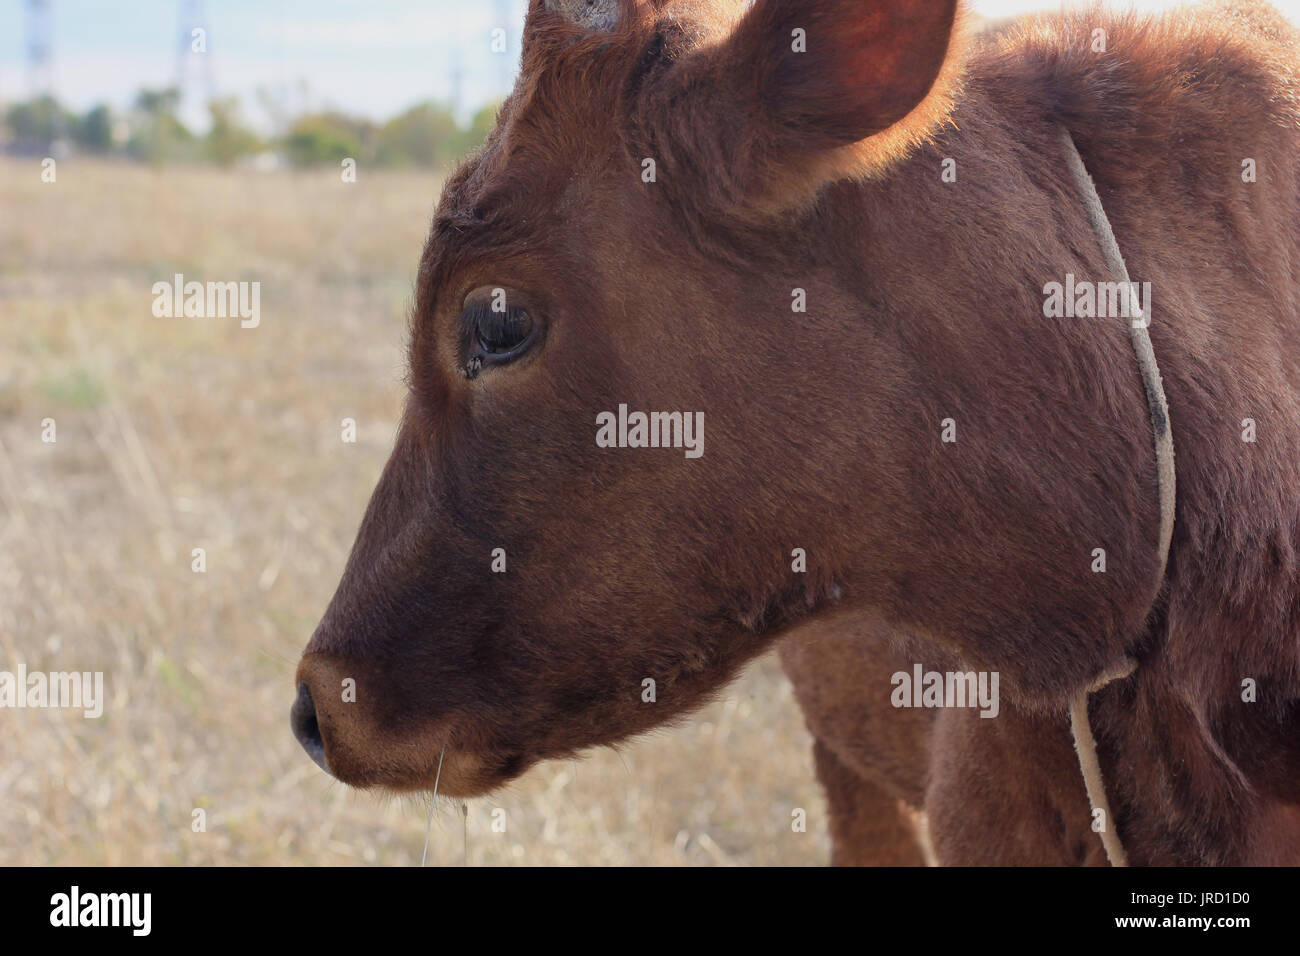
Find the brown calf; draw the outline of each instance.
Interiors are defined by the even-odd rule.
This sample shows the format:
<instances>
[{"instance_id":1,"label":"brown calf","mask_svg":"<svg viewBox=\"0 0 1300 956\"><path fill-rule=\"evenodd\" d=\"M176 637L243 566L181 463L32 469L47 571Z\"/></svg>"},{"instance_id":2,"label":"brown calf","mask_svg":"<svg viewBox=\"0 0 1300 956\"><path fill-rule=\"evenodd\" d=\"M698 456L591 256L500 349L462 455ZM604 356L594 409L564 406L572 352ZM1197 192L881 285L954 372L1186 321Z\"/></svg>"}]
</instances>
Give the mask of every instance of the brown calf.
<instances>
[{"instance_id":1,"label":"brown calf","mask_svg":"<svg viewBox=\"0 0 1300 956\"><path fill-rule=\"evenodd\" d=\"M1296 33L1267 5L1244 2L1202 7L1151 20L1093 12L1027 22L999 36L967 39L951 0L769 0L714 2L533 0L518 82L485 148L448 180L422 260L412 321L409 406L337 592L300 664L294 729L323 767L353 786L427 790L442 759L441 792L479 795L548 760L678 720L719 690L746 661L779 643L815 739L839 863L919 861L898 803L926 808L939 860L950 863L1078 863L1103 861L1065 717L1069 697L1128 655L1139 669L1093 697L1092 713L1116 828L1135 864L1300 862L1300 168ZM1047 318L1044 289L1068 278L1111 281L1061 149L1059 126L1070 130L1099 190L1134 281L1152 283L1151 335L1164 377L1177 456L1179 498L1168 572L1158 581L1156 468L1146 402L1123 318ZM917 664L1000 674L999 714L891 707L892 676ZM637 447L634 411L683 413L653 421L657 447Z\"/></svg>"}]
</instances>

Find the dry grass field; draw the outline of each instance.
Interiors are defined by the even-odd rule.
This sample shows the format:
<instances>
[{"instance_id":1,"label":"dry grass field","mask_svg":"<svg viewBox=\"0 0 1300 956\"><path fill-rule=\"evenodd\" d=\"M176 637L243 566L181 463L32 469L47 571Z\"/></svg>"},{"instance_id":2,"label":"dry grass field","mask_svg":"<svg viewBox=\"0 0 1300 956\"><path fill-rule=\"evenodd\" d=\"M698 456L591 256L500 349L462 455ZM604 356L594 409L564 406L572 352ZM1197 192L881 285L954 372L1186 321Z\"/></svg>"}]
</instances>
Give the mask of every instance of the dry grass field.
<instances>
[{"instance_id":1,"label":"dry grass field","mask_svg":"<svg viewBox=\"0 0 1300 956\"><path fill-rule=\"evenodd\" d=\"M371 489L388 454L401 405L405 324L416 263L439 184L432 174L361 172L358 184L344 185L336 172L262 174L60 161L55 184L41 183L39 161L0 160L0 671L104 671L106 704L99 720L68 710L0 710L0 864L419 864L428 804L351 791L319 772L293 740L288 724L296 659L332 593ZM434 864L820 864L828 858L824 804L812 771L809 740L787 682L771 656L759 661L717 702L687 724L578 761L542 765L501 794L469 802L463 831L459 805L442 804L428 857ZM237 319L155 318L151 285L176 273L198 281L261 281L261 326L244 330ZM340 420L358 421L357 443L341 442ZM791 832L791 810L807 810L808 833ZM193 548L206 549L206 574L190 570ZM57 442L41 442L45 418L56 420ZM492 810L505 809L506 833L492 832ZM195 808L206 810L206 833L191 828Z\"/></svg>"}]
</instances>

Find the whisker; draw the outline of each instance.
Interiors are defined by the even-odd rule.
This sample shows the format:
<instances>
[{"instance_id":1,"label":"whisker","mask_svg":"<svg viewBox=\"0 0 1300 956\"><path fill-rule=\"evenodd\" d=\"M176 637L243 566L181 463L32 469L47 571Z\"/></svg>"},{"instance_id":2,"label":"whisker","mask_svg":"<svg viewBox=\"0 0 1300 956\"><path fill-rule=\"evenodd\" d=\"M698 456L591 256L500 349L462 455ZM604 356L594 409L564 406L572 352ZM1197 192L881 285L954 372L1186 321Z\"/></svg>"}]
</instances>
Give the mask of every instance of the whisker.
<instances>
[{"instance_id":1,"label":"whisker","mask_svg":"<svg viewBox=\"0 0 1300 956\"><path fill-rule=\"evenodd\" d=\"M436 806L437 791L439 786L441 769L446 748L446 741L444 741L444 745L441 752L435 778L435 784L431 798L429 815L426 830L426 840L424 846L424 851L422 855L421 866L423 868L427 859L427 853L431 832L431 826Z\"/></svg>"},{"instance_id":2,"label":"whisker","mask_svg":"<svg viewBox=\"0 0 1300 956\"><path fill-rule=\"evenodd\" d=\"M298 662L278 652L269 649L265 647L261 647L257 650L262 654L269 658L277 660L287 665L292 668L296 668Z\"/></svg>"}]
</instances>

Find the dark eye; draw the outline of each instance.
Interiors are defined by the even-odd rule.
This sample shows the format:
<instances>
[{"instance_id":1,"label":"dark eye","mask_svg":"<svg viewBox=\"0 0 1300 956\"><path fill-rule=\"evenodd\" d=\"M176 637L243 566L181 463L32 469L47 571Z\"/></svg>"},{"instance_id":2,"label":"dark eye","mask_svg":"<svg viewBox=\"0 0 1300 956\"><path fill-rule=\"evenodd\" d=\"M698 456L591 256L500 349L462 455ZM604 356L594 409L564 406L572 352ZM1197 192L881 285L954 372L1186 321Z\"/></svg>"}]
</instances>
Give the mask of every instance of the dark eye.
<instances>
[{"instance_id":1,"label":"dark eye","mask_svg":"<svg viewBox=\"0 0 1300 956\"><path fill-rule=\"evenodd\" d=\"M537 337L537 325L528 310L519 305L510 303L504 296L499 294L485 297L472 296L466 303L461 319L463 370L467 377L473 378L483 366L504 364L513 361L528 351Z\"/></svg>"},{"instance_id":2,"label":"dark eye","mask_svg":"<svg viewBox=\"0 0 1300 956\"><path fill-rule=\"evenodd\" d=\"M525 343L531 334L532 328L532 320L528 313L520 308L509 307L505 311L495 312L489 309L476 312L474 316L474 331L477 346L485 353L497 356L502 356L511 353Z\"/></svg>"}]
</instances>

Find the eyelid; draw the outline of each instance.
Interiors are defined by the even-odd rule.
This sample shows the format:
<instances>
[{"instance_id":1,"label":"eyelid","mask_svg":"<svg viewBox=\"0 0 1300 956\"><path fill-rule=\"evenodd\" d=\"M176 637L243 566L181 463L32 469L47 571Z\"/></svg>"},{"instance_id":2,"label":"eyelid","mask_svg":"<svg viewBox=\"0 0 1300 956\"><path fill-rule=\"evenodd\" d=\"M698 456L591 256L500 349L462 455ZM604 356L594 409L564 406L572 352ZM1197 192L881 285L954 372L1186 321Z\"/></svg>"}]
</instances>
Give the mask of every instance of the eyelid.
<instances>
[{"instance_id":1,"label":"eyelid","mask_svg":"<svg viewBox=\"0 0 1300 956\"><path fill-rule=\"evenodd\" d=\"M507 310L523 305L523 297L511 288L497 284L479 286L469 291L462 300L462 312L479 307L490 309L498 294L503 298Z\"/></svg>"},{"instance_id":2,"label":"eyelid","mask_svg":"<svg viewBox=\"0 0 1300 956\"><path fill-rule=\"evenodd\" d=\"M459 370L467 379L474 379L486 366L505 366L523 357L536 348L540 340L544 323L522 302L523 296L504 299L505 311L495 311L492 307L499 299L490 294L496 287L487 287L486 294L472 293L467 297L458 321L460 342L458 353ZM512 340L519 331L517 342Z\"/></svg>"}]
</instances>

